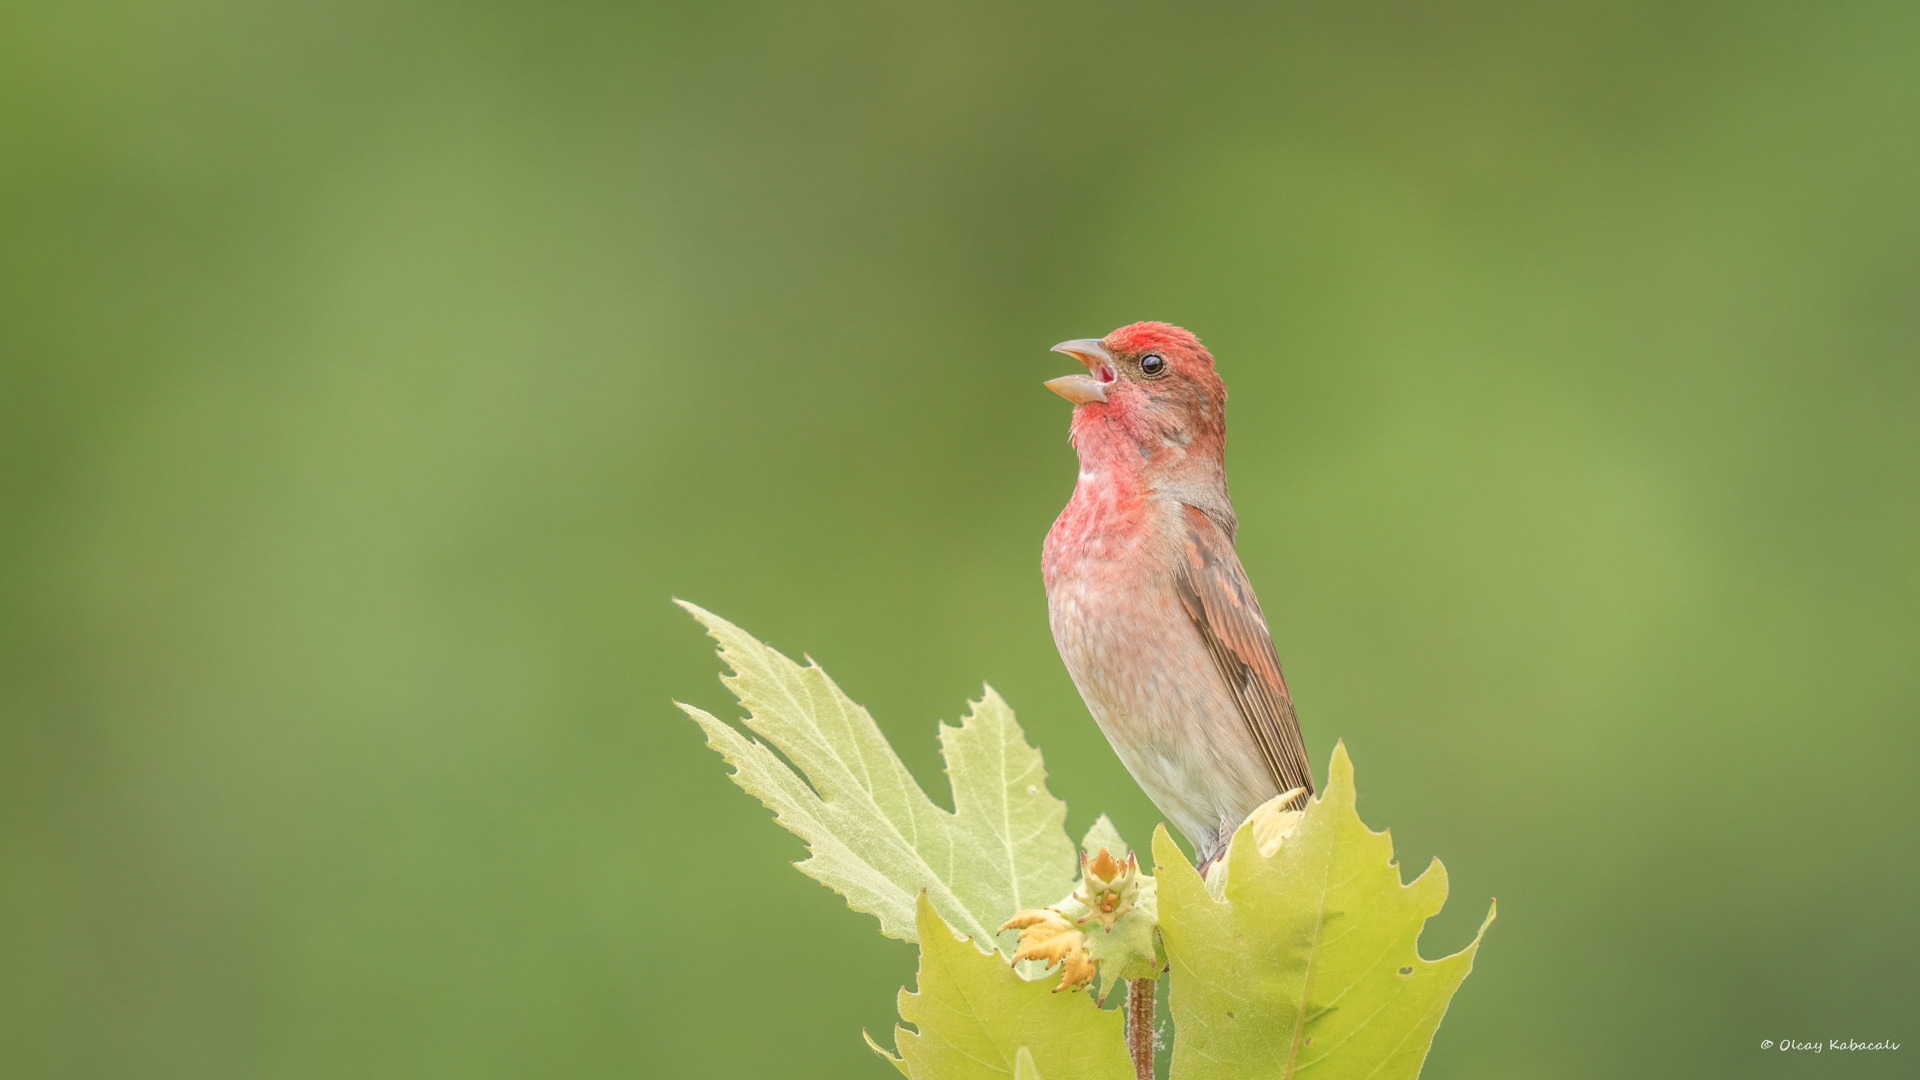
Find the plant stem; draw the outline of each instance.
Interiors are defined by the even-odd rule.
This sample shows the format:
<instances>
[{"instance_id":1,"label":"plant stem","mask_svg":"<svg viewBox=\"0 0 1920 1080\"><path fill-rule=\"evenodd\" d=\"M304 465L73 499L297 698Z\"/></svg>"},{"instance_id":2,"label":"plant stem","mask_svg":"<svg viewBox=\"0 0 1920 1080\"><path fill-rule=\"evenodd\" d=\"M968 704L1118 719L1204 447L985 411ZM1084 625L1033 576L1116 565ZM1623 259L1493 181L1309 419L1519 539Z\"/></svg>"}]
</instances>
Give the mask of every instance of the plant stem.
<instances>
[{"instance_id":1,"label":"plant stem","mask_svg":"<svg viewBox=\"0 0 1920 1080\"><path fill-rule=\"evenodd\" d=\"M1134 1066L1137 1080L1154 1080L1154 1042L1153 1027L1155 1015L1155 1002L1158 978L1153 977L1128 980L1127 1013L1127 1034L1129 1050Z\"/></svg>"}]
</instances>

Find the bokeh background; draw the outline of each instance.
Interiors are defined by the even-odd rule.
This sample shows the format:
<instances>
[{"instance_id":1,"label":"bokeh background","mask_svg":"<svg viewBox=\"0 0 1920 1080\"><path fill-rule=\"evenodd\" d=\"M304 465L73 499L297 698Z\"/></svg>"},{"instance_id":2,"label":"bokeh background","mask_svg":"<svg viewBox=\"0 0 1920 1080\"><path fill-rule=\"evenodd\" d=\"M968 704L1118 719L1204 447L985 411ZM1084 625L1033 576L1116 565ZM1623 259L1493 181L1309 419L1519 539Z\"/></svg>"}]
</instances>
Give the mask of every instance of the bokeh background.
<instances>
[{"instance_id":1,"label":"bokeh background","mask_svg":"<svg viewBox=\"0 0 1920 1080\"><path fill-rule=\"evenodd\" d=\"M937 789L934 727L990 679L1042 746L1076 832L1105 809L1140 843L1158 818L1105 747L1059 664L1046 628L1038 545L1075 478L1050 344L1151 317L1197 329L1233 389L1229 459L1245 561L1266 602L1316 763L1347 740L1370 823L1392 827L1404 866L1445 858L1454 895L1422 940L1429 956L1464 944L1494 895L1502 913L1434 1045L1429 1078L1912 1076L1920 951L1920 7L1911 4L925 3L72 2L0 8L0 1073L21 1077L888 1077L858 1031L886 1032L914 953L787 866L803 849L737 788L670 698L729 710L707 642L668 597L684 595L829 668ZM1776 1039L1901 1039L1900 1052L1808 1055L1758 1049Z\"/></svg>"}]
</instances>

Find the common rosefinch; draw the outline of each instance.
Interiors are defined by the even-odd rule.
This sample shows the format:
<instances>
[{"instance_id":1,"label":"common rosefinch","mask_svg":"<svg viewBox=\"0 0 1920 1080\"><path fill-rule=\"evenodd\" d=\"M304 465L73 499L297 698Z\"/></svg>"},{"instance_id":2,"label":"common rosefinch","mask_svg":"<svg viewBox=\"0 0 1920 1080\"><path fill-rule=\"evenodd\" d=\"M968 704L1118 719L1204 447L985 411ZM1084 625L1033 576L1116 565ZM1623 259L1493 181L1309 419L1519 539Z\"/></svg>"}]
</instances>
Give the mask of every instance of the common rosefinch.
<instances>
[{"instance_id":1,"label":"common rosefinch","mask_svg":"<svg viewBox=\"0 0 1920 1080\"><path fill-rule=\"evenodd\" d=\"M1146 794L1192 844L1203 867L1218 855L1237 826L1259 805L1293 788L1306 789L1292 803L1299 806L1314 789L1301 735L1268 627L1232 543L1236 528L1223 465L1225 389L1209 353L1192 333L1165 323L1141 322L1114 331L1105 338L1066 341L1053 349L1081 359L1090 372L1056 378L1045 385L1075 404L1070 430L1081 468L1073 495L1044 541L1043 566L1052 632L1066 666L1096 722Z\"/></svg>"}]
</instances>

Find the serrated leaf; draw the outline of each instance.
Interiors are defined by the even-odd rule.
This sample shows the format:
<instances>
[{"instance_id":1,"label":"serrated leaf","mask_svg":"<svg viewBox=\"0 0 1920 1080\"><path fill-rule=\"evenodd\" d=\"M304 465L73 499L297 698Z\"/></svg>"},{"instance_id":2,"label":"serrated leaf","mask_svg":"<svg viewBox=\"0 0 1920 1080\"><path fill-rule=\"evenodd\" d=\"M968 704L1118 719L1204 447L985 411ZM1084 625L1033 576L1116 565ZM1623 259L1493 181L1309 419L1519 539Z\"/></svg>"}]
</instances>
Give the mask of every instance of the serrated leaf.
<instances>
[{"instance_id":1,"label":"serrated leaf","mask_svg":"<svg viewBox=\"0 0 1920 1080\"><path fill-rule=\"evenodd\" d=\"M869 1048L896 1068L902 1075L911 1076L905 1061L896 1054L888 1051L880 1045L863 1028L862 1036Z\"/></svg>"},{"instance_id":2,"label":"serrated leaf","mask_svg":"<svg viewBox=\"0 0 1920 1080\"><path fill-rule=\"evenodd\" d=\"M765 744L697 708L680 705L705 730L709 743L735 768L730 778L774 811L778 822L808 843L810 857L794 865L845 897L850 907L877 916L885 935L916 941L915 899L924 889L938 913L965 934L1010 954L1013 932L996 942L996 928L1017 910L1045 905L1071 889L1076 869L1073 843L1064 828L1066 805L1048 793L1041 754L1027 743L1012 711L989 686L958 727L938 726L955 808L951 813L934 804L918 786L865 709L850 700L816 663L801 666L717 616L681 601L719 643L719 655L733 672L722 679L748 712L743 724Z\"/></svg>"},{"instance_id":3,"label":"serrated leaf","mask_svg":"<svg viewBox=\"0 0 1920 1080\"><path fill-rule=\"evenodd\" d=\"M1133 1080L1133 1070L1125 1048L1121 1010L1101 1010L1085 992L1052 992L1044 983L1021 980L1002 962L954 936L923 895L916 909L921 956L915 992L900 990L897 1003L901 1018L919 1030L896 1027L896 1045L914 1080L999 1080L1019 1074L1021 1051L1029 1056L1028 1068L1053 1080Z\"/></svg>"},{"instance_id":4,"label":"serrated leaf","mask_svg":"<svg viewBox=\"0 0 1920 1080\"><path fill-rule=\"evenodd\" d=\"M1325 791L1272 858L1261 856L1250 827L1243 826L1230 841L1224 902L1215 900L1162 825L1153 838L1161 930L1172 971L1171 1006L1177 1031L1171 1075L1176 1080L1275 1078L1410 1080L1416 1077L1450 999L1469 971L1492 910L1471 945L1436 962L1419 958L1416 942L1424 922L1441 909L1447 890L1445 870L1437 860L1415 881L1402 885L1389 834L1369 831L1356 814L1352 765L1342 744L1335 749Z\"/></svg>"}]
</instances>

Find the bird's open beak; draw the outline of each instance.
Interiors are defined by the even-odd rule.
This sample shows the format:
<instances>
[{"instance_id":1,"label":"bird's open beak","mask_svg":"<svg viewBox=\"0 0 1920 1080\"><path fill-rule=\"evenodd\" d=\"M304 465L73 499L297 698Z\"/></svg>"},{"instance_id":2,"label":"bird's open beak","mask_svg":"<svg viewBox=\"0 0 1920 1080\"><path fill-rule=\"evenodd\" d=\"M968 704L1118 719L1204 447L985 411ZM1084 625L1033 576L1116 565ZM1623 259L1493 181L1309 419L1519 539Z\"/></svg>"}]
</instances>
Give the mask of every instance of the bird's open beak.
<instances>
[{"instance_id":1,"label":"bird's open beak","mask_svg":"<svg viewBox=\"0 0 1920 1080\"><path fill-rule=\"evenodd\" d=\"M1112 357L1100 339L1074 339L1053 346L1052 351L1074 356L1087 366L1089 373L1064 376L1047 381L1045 386L1077 405L1107 401L1105 388L1116 380L1118 374Z\"/></svg>"}]
</instances>

